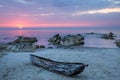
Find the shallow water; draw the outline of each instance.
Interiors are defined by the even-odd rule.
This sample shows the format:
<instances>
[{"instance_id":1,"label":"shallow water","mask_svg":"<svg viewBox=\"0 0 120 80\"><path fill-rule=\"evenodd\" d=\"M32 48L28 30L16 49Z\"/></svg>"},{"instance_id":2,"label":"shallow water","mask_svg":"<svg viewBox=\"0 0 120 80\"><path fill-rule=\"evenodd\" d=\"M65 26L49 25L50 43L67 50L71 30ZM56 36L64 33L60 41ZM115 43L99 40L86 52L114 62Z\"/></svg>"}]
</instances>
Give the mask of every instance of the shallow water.
<instances>
[{"instance_id":1,"label":"shallow water","mask_svg":"<svg viewBox=\"0 0 120 80\"><path fill-rule=\"evenodd\" d=\"M116 48L118 47L114 44L115 40L107 40L100 38L100 35L101 34L106 33L112 32L116 34L114 35L117 35L116 39L120 39L120 31L116 30L113 31L109 30L0 30L0 43L6 43L14 40L18 37L15 36L25 36L32 37L30 36L35 37L39 40L38 41L36 44L40 45L44 45L48 46L49 43L46 41L55 34L58 33L62 36L69 34L77 34L82 33L85 37L85 42L84 47L99 47L112 48ZM85 34L88 33L92 33L90 32L98 33L99 33L99 34Z\"/></svg>"}]
</instances>

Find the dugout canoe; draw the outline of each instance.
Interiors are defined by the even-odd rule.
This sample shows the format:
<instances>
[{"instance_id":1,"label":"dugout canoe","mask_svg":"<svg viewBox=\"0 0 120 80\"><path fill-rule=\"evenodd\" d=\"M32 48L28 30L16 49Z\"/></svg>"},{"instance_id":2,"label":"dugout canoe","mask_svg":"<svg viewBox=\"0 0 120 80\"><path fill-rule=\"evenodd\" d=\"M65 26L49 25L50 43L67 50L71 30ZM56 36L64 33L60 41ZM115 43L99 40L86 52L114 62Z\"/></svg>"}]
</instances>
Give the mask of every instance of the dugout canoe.
<instances>
[{"instance_id":1,"label":"dugout canoe","mask_svg":"<svg viewBox=\"0 0 120 80\"><path fill-rule=\"evenodd\" d=\"M84 71L85 67L88 67L88 64L80 63L75 63L61 62L54 61L49 59L38 56L31 54L30 55L30 59L32 63L33 64L37 66L39 66L47 70L60 74L67 76L73 76L78 74Z\"/></svg>"}]
</instances>

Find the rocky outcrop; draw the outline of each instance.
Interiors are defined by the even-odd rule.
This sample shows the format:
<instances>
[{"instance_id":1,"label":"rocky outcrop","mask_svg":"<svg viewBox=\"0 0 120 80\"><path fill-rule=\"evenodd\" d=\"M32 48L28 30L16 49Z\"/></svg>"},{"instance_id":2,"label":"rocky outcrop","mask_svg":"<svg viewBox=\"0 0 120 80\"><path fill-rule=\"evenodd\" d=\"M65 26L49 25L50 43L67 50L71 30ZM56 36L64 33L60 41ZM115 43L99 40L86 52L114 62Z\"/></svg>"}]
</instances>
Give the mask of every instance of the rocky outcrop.
<instances>
[{"instance_id":1,"label":"rocky outcrop","mask_svg":"<svg viewBox=\"0 0 120 80\"><path fill-rule=\"evenodd\" d=\"M15 52L24 51L29 51L27 52L32 51L36 50L35 49L35 46L33 44L25 43L21 43L17 44L12 44L7 47L6 50L11 51L17 51Z\"/></svg>"},{"instance_id":2,"label":"rocky outcrop","mask_svg":"<svg viewBox=\"0 0 120 80\"><path fill-rule=\"evenodd\" d=\"M37 42L37 39L34 37L30 37L18 36L18 38L14 41L12 42L17 43L33 43Z\"/></svg>"},{"instance_id":3,"label":"rocky outcrop","mask_svg":"<svg viewBox=\"0 0 120 80\"><path fill-rule=\"evenodd\" d=\"M35 45L35 49L45 48L45 45Z\"/></svg>"},{"instance_id":4,"label":"rocky outcrop","mask_svg":"<svg viewBox=\"0 0 120 80\"><path fill-rule=\"evenodd\" d=\"M110 32L111 33L105 34L100 38L109 39L115 39L116 35L115 37L114 33Z\"/></svg>"},{"instance_id":5,"label":"rocky outcrop","mask_svg":"<svg viewBox=\"0 0 120 80\"><path fill-rule=\"evenodd\" d=\"M62 44L65 46L78 46L84 44L84 37L82 35L78 34L76 35L69 35L65 36L62 40Z\"/></svg>"},{"instance_id":6,"label":"rocky outcrop","mask_svg":"<svg viewBox=\"0 0 120 80\"><path fill-rule=\"evenodd\" d=\"M49 49L50 49L54 48L51 46L46 47Z\"/></svg>"},{"instance_id":7,"label":"rocky outcrop","mask_svg":"<svg viewBox=\"0 0 120 80\"><path fill-rule=\"evenodd\" d=\"M115 41L116 46L120 48L120 40L116 40L116 43Z\"/></svg>"},{"instance_id":8,"label":"rocky outcrop","mask_svg":"<svg viewBox=\"0 0 120 80\"><path fill-rule=\"evenodd\" d=\"M8 45L6 44L0 44L0 50L5 50Z\"/></svg>"},{"instance_id":9,"label":"rocky outcrop","mask_svg":"<svg viewBox=\"0 0 120 80\"><path fill-rule=\"evenodd\" d=\"M9 42L7 47L6 50L13 51L33 51L37 48L34 47L36 46L32 44L38 41L37 40L35 37L29 37L19 36L15 41L11 42Z\"/></svg>"},{"instance_id":10,"label":"rocky outcrop","mask_svg":"<svg viewBox=\"0 0 120 80\"><path fill-rule=\"evenodd\" d=\"M45 48L45 45L40 45L39 48Z\"/></svg>"},{"instance_id":11,"label":"rocky outcrop","mask_svg":"<svg viewBox=\"0 0 120 80\"><path fill-rule=\"evenodd\" d=\"M68 46L66 47L71 46L77 46L85 44L84 43L84 38L81 34L73 35L67 35L62 37L58 34L55 35L47 41L53 44L55 44L63 46Z\"/></svg>"},{"instance_id":12,"label":"rocky outcrop","mask_svg":"<svg viewBox=\"0 0 120 80\"><path fill-rule=\"evenodd\" d=\"M61 42L61 36L58 34L56 34L47 41L53 44L60 44Z\"/></svg>"}]
</instances>

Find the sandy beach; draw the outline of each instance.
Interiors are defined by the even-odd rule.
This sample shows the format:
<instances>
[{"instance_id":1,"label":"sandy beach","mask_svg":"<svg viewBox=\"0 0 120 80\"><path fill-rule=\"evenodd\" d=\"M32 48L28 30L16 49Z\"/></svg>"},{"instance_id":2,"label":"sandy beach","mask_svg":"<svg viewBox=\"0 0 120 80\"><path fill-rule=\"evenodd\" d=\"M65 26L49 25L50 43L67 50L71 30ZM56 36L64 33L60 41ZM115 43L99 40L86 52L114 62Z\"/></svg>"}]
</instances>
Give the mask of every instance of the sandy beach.
<instances>
[{"instance_id":1,"label":"sandy beach","mask_svg":"<svg viewBox=\"0 0 120 80\"><path fill-rule=\"evenodd\" d=\"M115 49L109 48L81 48L77 49L41 49L37 50L34 52L0 52L0 60L0 80L119 80L120 78L120 49L118 48L113 48ZM29 54L33 54L41 56L47 58L57 61L64 62L80 62L88 64L89 66L85 68L84 72L73 77L69 77L57 74L46 70L40 67L36 67L36 66L31 64L29 56ZM8 54L6 55L2 55L3 54Z\"/></svg>"}]
</instances>

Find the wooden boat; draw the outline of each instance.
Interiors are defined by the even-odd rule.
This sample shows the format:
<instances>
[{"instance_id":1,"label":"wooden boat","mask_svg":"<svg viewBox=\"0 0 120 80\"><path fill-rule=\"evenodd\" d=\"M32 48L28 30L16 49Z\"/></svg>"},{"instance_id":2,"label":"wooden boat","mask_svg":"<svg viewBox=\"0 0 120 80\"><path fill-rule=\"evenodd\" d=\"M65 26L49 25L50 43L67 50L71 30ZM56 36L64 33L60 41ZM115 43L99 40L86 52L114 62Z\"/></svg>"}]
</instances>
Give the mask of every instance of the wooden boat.
<instances>
[{"instance_id":1,"label":"wooden boat","mask_svg":"<svg viewBox=\"0 0 120 80\"><path fill-rule=\"evenodd\" d=\"M33 64L37 66L39 66L47 70L61 74L67 76L73 76L78 74L82 72L84 72L82 71L86 68L85 67L89 66L83 63L74 63L60 62L55 61L41 57L31 54L30 55L30 59L32 63Z\"/></svg>"}]
</instances>

